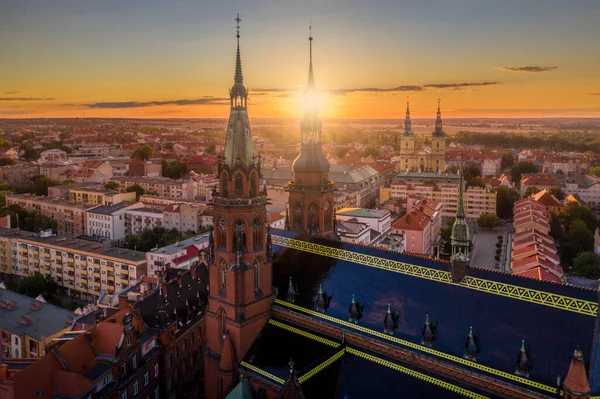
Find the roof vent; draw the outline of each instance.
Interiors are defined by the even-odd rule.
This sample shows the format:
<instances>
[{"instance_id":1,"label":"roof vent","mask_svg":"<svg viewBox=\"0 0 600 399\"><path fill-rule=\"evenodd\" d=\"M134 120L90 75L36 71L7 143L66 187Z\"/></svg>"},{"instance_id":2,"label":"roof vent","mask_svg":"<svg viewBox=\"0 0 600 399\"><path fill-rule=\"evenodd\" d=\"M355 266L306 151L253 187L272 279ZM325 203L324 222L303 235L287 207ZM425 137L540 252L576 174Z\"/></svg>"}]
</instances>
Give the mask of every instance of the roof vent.
<instances>
[{"instance_id":1,"label":"roof vent","mask_svg":"<svg viewBox=\"0 0 600 399\"><path fill-rule=\"evenodd\" d=\"M20 324L25 325L31 325L32 323L32 319L28 316L22 316L20 320Z\"/></svg>"},{"instance_id":2,"label":"roof vent","mask_svg":"<svg viewBox=\"0 0 600 399\"><path fill-rule=\"evenodd\" d=\"M37 302L32 302L30 306L30 309L36 311L40 309L41 309L41 305L40 303L36 301Z\"/></svg>"}]
</instances>

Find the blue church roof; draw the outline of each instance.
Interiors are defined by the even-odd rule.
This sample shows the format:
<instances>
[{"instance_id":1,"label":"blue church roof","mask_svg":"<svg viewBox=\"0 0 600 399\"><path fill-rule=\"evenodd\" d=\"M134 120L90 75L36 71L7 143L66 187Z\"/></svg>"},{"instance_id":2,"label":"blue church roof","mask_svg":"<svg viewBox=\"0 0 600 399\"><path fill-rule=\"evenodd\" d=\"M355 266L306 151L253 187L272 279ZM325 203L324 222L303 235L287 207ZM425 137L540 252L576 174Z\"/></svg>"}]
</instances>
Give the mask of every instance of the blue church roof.
<instances>
[{"instance_id":1,"label":"blue church roof","mask_svg":"<svg viewBox=\"0 0 600 399\"><path fill-rule=\"evenodd\" d=\"M274 285L280 288L276 306L281 306L386 343L418 352L472 371L493 376L530 389L553 394L557 375L566 376L575 346L581 346L586 362L590 362L595 334L596 313L598 308L596 292L578 287L534 280L472 267L461 284L452 284L450 278L450 263L316 238L294 238L292 232L272 230L274 248ZM528 378L515 375L516 360L523 339L533 364ZM431 348L421 344L421 332L427 315L437 327L437 339ZM464 358L466 340L471 326L478 339L480 350L476 362ZM399 312L398 328L393 335L385 334L383 322L389 302L393 312ZM316 311L316 301L319 285L332 299L324 314ZM349 321L349 308L353 296L363 307L363 315L356 324ZM290 276L299 293L294 304L284 301ZM598 373L592 363L591 384L594 394L598 393L594 379Z\"/></svg>"}]
</instances>

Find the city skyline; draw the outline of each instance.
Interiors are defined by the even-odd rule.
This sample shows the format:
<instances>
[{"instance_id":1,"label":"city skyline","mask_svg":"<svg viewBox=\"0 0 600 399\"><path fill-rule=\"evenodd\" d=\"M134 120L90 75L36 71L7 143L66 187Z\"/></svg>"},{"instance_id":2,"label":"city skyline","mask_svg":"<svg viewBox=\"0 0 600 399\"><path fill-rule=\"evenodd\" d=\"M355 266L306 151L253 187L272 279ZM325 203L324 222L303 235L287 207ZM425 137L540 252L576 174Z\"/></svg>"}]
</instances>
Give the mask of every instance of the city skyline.
<instances>
[{"instance_id":1,"label":"city skyline","mask_svg":"<svg viewBox=\"0 0 600 399\"><path fill-rule=\"evenodd\" d=\"M308 24L313 25L315 82L322 100L320 114L325 118L355 118L402 119L407 95L410 99L413 118L434 118L437 98L441 97L444 117L594 117L600 113L600 56L593 50L594 22L600 14L600 3L582 0L566 5L559 1L504 2L500 5L484 4L473 0L416 2L379 0L369 6L356 1L305 2L301 4L260 0L250 6L234 0L218 6L187 1L80 4L71 1L18 3L11 0L0 5L0 45L7 60L0 65L0 117L37 117L226 118L230 110L227 89L231 84L235 52L235 12L242 17L241 46L245 83L249 90L249 115L254 118L274 117L301 118L302 95L308 71Z\"/></svg>"}]
</instances>

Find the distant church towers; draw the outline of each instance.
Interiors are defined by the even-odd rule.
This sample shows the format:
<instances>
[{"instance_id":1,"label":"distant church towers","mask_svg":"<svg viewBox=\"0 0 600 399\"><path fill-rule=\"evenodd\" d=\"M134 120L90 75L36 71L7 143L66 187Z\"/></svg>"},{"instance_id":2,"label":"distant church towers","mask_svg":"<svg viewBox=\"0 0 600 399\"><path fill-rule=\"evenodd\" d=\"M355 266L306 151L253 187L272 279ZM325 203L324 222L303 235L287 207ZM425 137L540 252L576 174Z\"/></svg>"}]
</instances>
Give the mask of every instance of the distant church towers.
<instances>
[{"instance_id":1,"label":"distant church towers","mask_svg":"<svg viewBox=\"0 0 600 399\"><path fill-rule=\"evenodd\" d=\"M290 230L306 233L313 235L329 236L333 234L334 216L333 182L329 180L328 174L330 166L322 151L322 123L317 114L318 108L317 94L315 88L312 59L312 34L309 34L309 64L308 81L304 96L304 115L300 125L300 138L301 146L300 153L292 165L294 180L289 182L289 198L288 221Z\"/></svg>"},{"instance_id":2,"label":"distant church towers","mask_svg":"<svg viewBox=\"0 0 600 399\"><path fill-rule=\"evenodd\" d=\"M260 157L255 156L247 109L248 93L243 80L239 41L240 18L237 16L237 47L234 82L230 90L230 113L223 156L219 155L218 171L219 191L213 198L215 234L213 242L214 258L209 268L209 295L206 318L205 397L222 399L226 396L235 380L235 363L244 357L251 344L270 316L270 311L273 298L272 270L268 237L265 230L267 197L265 190L260 188Z\"/></svg>"},{"instance_id":3,"label":"distant church towers","mask_svg":"<svg viewBox=\"0 0 600 399\"><path fill-rule=\"evenodd\" d=\"M442 121L441 114L440 101L438 98L438 107L434 130L431 136L431 144L418 150L415 144L415 135L412 129L412 125L409 104L407 100L406 113L404 123L404 127L400 134L399 145L400 162L397 170L403 172L422 172L441 173L445 168L445 144L446 136L442 128Z\"/></svg>"},{"instance_id":4,"label":"distant church towers","mask_svg":"<svg viewBox=\"0 0 600 399\"><path fill-rule=\"evenodd\" d=\"M452 282L456 283L460 283L466 275L470 261L470 239L469 232L464 205L464 183L462 165L462 154L461 157L460 165L459 196L456 216L451 231L451 244L452 248L451 261L451 274Z\"/></svg>"}]
</instances>

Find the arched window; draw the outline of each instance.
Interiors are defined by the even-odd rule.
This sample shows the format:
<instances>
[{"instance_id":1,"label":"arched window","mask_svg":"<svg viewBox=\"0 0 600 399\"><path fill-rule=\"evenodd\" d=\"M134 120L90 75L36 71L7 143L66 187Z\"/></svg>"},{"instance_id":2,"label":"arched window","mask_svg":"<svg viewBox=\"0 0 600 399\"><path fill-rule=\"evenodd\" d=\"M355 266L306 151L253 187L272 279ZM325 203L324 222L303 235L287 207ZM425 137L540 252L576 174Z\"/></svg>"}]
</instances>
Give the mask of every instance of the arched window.
<instances>
[{"instance_id":1,"label":"arched window","mask_svg":"<svg viewBox=\"0 0 600 399\"><path fill-rule=\"evenodd\" d=\"M319 215L318 208L319 208L317 204L314 203L309 206L308 221L308 229L310 234L315 234L318 232L319 226Z\"/></svg>"},{"instance_id":2,"label":"arched window","mask_svg":"<svg viewBox=\"0 0 600 399\"><path fill-rule=\"evenodd\" d=\"M226 173L221 176L220 187L220 193L222 197L227 197L229 196L228 187L228 181Z\"/></svg>"},{"instance_id":3,"label":"arched window","mask_svg":"<svg viewBox=\"0 0 600 399\"><path fill-rule=\"evenodd\" d=\"M235 178L235 192L236 196L240 196L243 195L243 187L242 176L241 174L237 174Z\"/></svg>"},{"instance_id":4,"label":"arched window","mask_svg":"<svg viewBox=\"0 0 600 399\"><path fill-rule=\"evenodd\" d=\"M254 287L257 292L260 288L260 267L259 269L260 263L258 259L256 259L253 265L254 273Z\"/></svg>"},{"instance_id":5,"label":"arched window","mask_svg":"<svg viewBox=\"0 0 600 399\"><path fill-rule=\"evenodd\" d=\"M221 291L223 294L226 290L226 275L227 265L225 261L223 259L221 262L221 269L220 274L221 272L220 279L220 285Z\"/></svg>"},{"instance_id":6,"label":"arched window","mask_svg":"<svg viewBox=\"0 0 600 399\"><path fill-rule=\"evenodd\" d=\"M298 201L295 206L294 213L295 211L294 218L294 227L297 228L301 228L303 223L302 218L302 204Z\"/></svg>"},{"instance_id":7,"label":"arched window","mask_svg":"<svg viewBox=\"0 0 600 399\"><path fill-rule=\"evenodd\" d=\"M252 197L256 197L258 192L258 180L257 175L256 173L252 173L251 177L250 196Z\"/></svg>"},{"instance_id":8,"label":"arched window","mask_svg":"<svg viewBox=\"0 0 600 399\"><path fill-rule=\"evenodd\" d=\"M220 248L226 248L226 222L224 218L223 218L219 221L218 226L218 234L217 247Z\"/></svg>"},{"instance_id":9,"label":"arched window","mask_svg":"<svg viewBox=\"0 0 600 399\"><path fill-rule=\"evenodd\" d=\"M244 251L246 248L246 230L245 223L239 219L235 224L234 245L234 251Z\"/></svg>"},{"instance_id":10,"label":"arched window","mask_svg":"<svg viewBox=\"0 0 600 399\"><path fill-rule=\"evenodd\" d=\"M226 324L227 316L225 311L224 309L221 313L221 331L223 336L225 336L227 332L227 328Z\"/></svg>"},{"instance_id":11,"label":"arched window","mask_svg":"<svg viewBox=\"0 0 600 399\"><path fill-rule=\"evenodd\" d=\"M324 214L324 224L326 229L327 229L331 228L334 222L333 219L333 208L328 200L323 204Z\"/></svg>"},{"instance_id":12,"label":"arched window","mask_svg":"<svg viewBox=\"0 0 600 399\"><path fill-rule=\"evenodd\" d=\"M262 224L261 220L258 217L254 219L253 224L253 242L254 250L258 250L262 248L263 244L263 233Z\"/></svg>"}]
</instances>

